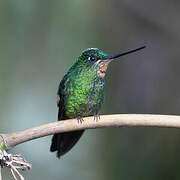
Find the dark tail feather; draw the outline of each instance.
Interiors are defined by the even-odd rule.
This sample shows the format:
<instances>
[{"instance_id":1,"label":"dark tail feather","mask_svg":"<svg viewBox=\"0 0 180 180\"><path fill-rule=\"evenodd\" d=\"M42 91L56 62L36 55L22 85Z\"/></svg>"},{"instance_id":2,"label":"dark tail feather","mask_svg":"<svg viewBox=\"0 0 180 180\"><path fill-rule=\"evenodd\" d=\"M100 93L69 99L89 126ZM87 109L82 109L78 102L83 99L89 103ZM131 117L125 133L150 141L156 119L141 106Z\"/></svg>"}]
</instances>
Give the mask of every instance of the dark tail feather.
<instances>
[{"instance_id":1,"label":"dark tail feather","mask_svg":"<svg viewBox=\"0 0 180 180\"><path fill-rule=\"evenodd\" d=\"M52 142L50 150L52 152L57 151L57 157L59 158L70 150L71 150L71 149L78 141L82 135L84 131L85 130L80 130L82 131L75 131L71 132L63 133L54 134L53 139L52 137Z\"/></svg>"}]
</instances>

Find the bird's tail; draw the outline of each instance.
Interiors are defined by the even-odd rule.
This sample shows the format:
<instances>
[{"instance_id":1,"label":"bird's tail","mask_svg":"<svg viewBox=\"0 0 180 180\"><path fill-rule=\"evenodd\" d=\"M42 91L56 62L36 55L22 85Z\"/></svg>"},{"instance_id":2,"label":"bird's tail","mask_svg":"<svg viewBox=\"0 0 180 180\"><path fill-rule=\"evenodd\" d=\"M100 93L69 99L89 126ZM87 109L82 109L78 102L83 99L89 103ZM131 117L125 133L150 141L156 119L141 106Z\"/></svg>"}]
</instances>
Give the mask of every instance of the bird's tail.
<instances>
[{"instance_id":1,"label":"bird's tail","mask_svg":"<svg viewBox=\"0 0 180 180\"><path fill-rule=\"evenodd\" d=\"M70 150L71 150L71 149L78 141L82 135L84 131L85 130L80 130L82 131L75 131L71 132L63 133L54 134L53 138L52 139L52 143L50 149L51 152L57 151L57 157L59 158Z\"/></svg>"}]
</instances>

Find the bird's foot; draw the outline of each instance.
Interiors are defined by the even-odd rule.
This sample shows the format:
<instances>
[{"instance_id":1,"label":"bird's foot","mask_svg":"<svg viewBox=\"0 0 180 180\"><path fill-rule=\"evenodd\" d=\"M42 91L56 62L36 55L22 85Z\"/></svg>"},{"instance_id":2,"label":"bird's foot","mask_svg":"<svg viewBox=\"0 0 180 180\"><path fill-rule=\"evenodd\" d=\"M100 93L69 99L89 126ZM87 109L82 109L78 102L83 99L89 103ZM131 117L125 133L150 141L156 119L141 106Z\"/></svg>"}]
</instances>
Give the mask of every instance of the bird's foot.
<instances>
[{"instance_id":1,"label":"bird's foot","mask_svg":"<svg viewBox=\"0 0 180 180\"><path fill-rule=\"evenodd\" d=\"M95 115L94 116L94 121L98 122L100 120L100 116L101 115L97 114Z\"/></svg>"},{"instance_id":2,"label":"bird's foot","mask_svg":"<svg viewBox=\"0 0 180 180\"><path fill-rule=\"evenodd\" d=\"M84 120L83 117L79 116L77 116L77 120L79 124L82 124Z\"/></svg>"}]
</instances>

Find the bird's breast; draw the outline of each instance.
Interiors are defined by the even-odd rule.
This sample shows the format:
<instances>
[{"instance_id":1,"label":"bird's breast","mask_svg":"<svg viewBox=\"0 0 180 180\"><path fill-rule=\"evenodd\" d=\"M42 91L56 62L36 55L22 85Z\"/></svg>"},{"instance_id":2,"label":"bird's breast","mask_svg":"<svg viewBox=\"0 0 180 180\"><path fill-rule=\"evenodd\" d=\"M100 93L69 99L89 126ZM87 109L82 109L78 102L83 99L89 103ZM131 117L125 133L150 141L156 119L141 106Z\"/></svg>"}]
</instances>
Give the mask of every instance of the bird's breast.
<instances>
[{"instance_id":1,"label":"bird's breast","mask_svg":"<svg viewBox=\"0 0 180 180\"><path fill-rule=\"evenodd\" d=\"M70 118L74 118L78 116L82 116L83 117L91 115L97 114L100 108L103 103L104 95L104 79L96 77L94 78L91 77L87 78L77 78L69 84L69 89L65 105L65 110L66 116Z\"/></svg>"}]
</instances>

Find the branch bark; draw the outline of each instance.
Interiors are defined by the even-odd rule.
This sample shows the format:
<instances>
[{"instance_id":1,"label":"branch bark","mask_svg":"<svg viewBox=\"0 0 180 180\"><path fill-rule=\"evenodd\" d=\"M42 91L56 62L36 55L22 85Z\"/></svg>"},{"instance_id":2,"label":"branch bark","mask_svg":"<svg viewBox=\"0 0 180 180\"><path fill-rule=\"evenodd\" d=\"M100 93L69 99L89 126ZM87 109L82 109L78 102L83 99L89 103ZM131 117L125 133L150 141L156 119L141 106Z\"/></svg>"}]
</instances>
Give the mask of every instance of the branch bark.
<instances>
[{"instance_id":1,"label":"branch bark","mask_svg":"<svg viewBox=\"0 0 180 180\"><path fill-rule=\"evenodd\" d=\"M78 130L87 129L99 128L112 127L133 126L137 126L158 127L163 127L180 128L180 116L170 115L161 115L139 114L116 114L114 115L102 115L100 116L100 120L96 122L93 117L94 116L82 118L85 120L81 123L78 123L77 119L72 119L63 121L59 121L42 125L24 130L8 134L3 134L3 137L6 144L6 148L9 149L12 147L24 142L32 140L38 138L54 134L55 133L74 131ZM2 140L0 140L0 145L2 142Z\"/></svg>"}]
</instances>

